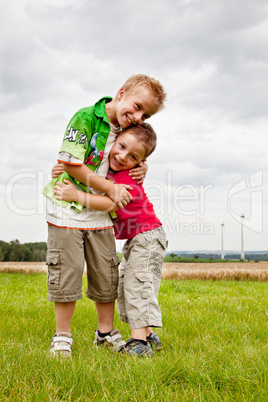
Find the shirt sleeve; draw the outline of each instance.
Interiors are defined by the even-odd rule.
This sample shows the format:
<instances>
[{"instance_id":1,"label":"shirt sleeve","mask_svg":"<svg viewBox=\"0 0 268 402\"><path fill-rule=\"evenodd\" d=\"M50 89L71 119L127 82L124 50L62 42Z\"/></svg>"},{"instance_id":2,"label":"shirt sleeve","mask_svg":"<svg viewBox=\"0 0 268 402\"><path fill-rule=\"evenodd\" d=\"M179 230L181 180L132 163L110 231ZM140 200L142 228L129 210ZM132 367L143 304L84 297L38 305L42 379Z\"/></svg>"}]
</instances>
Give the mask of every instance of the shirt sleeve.
<instances>
[{"instance_id":1,"label":"shirt sleeve","mask_svg":"<svg viewBox=\"0 0 268 402\"><path fill-rule=\"evenodd\" d=\"M90 113L86 113L84 110L80 110L73 116L68 125L65 132L60 152L65 152L69 154L82 161L84 161L88 145L92 134L91 125Z\"/></svg>"},{"instance_id":2,"label":"shirt sleeve","mask_svg":"<svg viewBox=\"0 0 268 402\"><path fill-rule=\"evenodd\" d=\"M66 163L67 164L80 166L83 165L83 161L79 160L81 159L76 158L72 155L66 152L62 152L58 154L58 159L57 157L58 162Z\"/></svg>"}]
</instances>

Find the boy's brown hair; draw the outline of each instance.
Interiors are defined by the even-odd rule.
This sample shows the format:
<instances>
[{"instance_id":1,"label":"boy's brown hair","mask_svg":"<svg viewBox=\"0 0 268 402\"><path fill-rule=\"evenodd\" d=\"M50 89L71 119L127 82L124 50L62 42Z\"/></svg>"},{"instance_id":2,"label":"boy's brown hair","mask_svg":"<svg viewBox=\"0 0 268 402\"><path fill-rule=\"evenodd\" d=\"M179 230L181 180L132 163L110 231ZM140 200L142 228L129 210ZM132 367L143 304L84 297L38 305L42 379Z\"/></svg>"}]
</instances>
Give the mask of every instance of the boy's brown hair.
<instances>
[{"instance_id":1,"label":"boy's brown hair","mask_svg":"<svg viewBox=\"0 0 268 402\"><path fill-rule=\"evenodd\" d=\"M127 133L131 134L144 145L146 151L145 155L145 159L152 154L152 153L155 149L157 144L157 136L154 130L150 124L146 123L142 123L142 124L124 129L118 136L121 136L119 135L127 132Z\"/></svg>"},{"instance_id":2,"label":"boy's brown hair","mask_svg":"<svg viewBox=\"0 0 268 402\"><path fill-rule=\"evenodd\" d=\"M127 79L127 81L123 84L122 88L130 94L135 94L139 93L143 91L149 91L152 95L156 104L158 105L158 110L161 110L164 106L164 102L166 98L166 93L161 83L157 80L153 78L146 75L140 74L136 74L138 75L133 75Z\"/></svg>"}]
</instances>

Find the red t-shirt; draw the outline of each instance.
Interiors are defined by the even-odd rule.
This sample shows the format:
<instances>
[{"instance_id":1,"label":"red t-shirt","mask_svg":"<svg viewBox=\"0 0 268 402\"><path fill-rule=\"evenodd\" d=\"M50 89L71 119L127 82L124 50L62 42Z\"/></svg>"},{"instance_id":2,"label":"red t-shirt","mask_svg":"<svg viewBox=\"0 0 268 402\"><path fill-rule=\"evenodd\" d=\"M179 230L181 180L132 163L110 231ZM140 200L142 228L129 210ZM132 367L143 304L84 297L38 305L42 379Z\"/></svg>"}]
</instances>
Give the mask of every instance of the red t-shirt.
<instances>
[{"instance_id":1,"label":"red t-shirt","mask_svg":"<svg viewBox=\"0 0 268 402\"><path fill-rule=\"evenodd\" d=\"M156 215L152 204L149 200L145 192L142 184L137 184L137 181L133 180L131 176L128 176L129 170L116 172L109 171L107 178L117 184L125 183L129 185L134 189L129 191L132 196L132 201L130 202L124 207L115 211L119 220L115 222L114 227L115 237L118 239L129 239L140 233L154 229L162 225Z\"/></svg>"}]
</instances>

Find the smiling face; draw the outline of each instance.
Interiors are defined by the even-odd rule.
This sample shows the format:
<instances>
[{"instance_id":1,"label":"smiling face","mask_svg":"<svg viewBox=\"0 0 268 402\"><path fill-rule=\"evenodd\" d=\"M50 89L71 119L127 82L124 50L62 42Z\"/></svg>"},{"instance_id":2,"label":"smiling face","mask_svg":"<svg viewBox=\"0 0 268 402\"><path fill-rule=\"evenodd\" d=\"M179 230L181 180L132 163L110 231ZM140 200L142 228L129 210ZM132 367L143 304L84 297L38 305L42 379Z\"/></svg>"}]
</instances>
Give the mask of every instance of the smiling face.
<instances>
[{"instance_id":1,"label":"smiling face","mask_svg":"<svg viewBox=\"0 0 268 402\"><path fill-rule=\"evenodd\" d=\"M110 152L109 156L109 160L110 168L115 171L127 170L132 168L136 166L140 162L145 159L146 151L146 147L142 142L138 141L136 137L129 132L126 132L119 135L116 140Z\"/></svg>"},{"instance_id":2,"label":"smiling face","mask_svg":"<svg viewBox=\"0 0 268 402\"><path fill-rule=\"evenodd\" d=\"M159 107L153 98L150 92L146 90L136 93L129 93L123 88L121 88L117 95L116 117L119 124L122 128L126 128L132 126L142 124L145 120L149 118L158 111Z\"/></svg>"}]
</instances>

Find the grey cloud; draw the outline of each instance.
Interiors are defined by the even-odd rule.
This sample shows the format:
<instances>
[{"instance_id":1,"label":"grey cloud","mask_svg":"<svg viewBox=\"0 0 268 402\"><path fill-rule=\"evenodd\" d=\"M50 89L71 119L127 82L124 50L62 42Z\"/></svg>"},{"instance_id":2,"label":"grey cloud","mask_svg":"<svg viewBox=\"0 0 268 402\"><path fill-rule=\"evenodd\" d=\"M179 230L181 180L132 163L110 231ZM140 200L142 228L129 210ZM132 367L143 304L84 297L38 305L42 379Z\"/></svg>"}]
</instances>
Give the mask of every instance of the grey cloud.
<instances>
[{"instance_id":1,"label":"grey cloud","mask_svg":"<svg viewBox=\"0 0 268 402\"><path fill-rule=\"evenodd\" d=\"M10 95L10 101L6 104L18 108L49 98L58 86L66 87L71 79L84 91L96 90L104 82L110 82L102 70L105 65L117 78L116 69L123 71L134 63L139 70L158 71L159 75L166 77L179 95L177 103L197 108L218 107L224 110L233 110L241 117L251 113L254 117L266 113L260 105L267 96L267 90L260 92L259 87L266 86L267 66L267 41L259 39L258 27L265 22L266 16L263 10L266 2L260 0L256 2L244 1L213 2L207 1L201 3L195 1L183 2L169 1L168 5L160 1L139 5L121 0L115 4L107 1L70 2L65 5L61 3L31 2L21 9L18 17L12 16L10 27L7 31L10 44L6 45L3 50L6 62L3 75L3 91ZM176 72L188 69L194 77L207 65L213 69L205 82L197 87L188 88L187 93L180 93L180 83L176 81ZM249 84L253 73L256 77L257 85Z\"/></svg>"},{"instance_id":2,"label":"grey cloud","mask_svg":"<svg viewBox=\"0 0 268 402\"><path fill-rule=\"evenodd\" d=\"M151 121L158 134L158 148L149 160L148 182L158 182L164 188L167 182L167 174L171 171L175 187L187 182L194 185L212 183L218 186L228 186L257 169L268 170L265 154L266 144L268 75L267 60L267 0L216 0L169 0L165 2L159 0L137 3L120 0L116 2L105 0L39 0L15 0L3 4L1 11L1 55L3 62L1 68L1 129L5 140L1 147L1 171L6 179L19 171L26 170L48 172L56 158L64 130L72 114L81 107L90 104L103 95L113 95L129 75L140 72L154 76L163 83L168 93L167 107Z\"/></svg>"}]
</instances>

